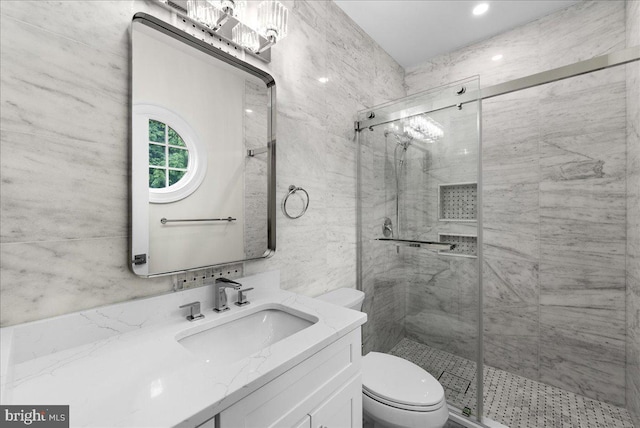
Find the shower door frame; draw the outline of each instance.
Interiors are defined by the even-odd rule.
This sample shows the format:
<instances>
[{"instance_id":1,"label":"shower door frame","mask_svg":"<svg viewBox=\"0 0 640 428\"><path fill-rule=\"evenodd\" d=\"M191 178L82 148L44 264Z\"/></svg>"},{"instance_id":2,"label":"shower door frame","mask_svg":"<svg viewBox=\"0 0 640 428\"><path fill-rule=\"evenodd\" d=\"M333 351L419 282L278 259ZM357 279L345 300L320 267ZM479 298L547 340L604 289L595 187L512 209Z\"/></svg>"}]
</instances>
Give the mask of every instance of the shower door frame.
<instances>
[{"instance_id":1,"label":"shower door frame","mask_svg":"<svg viewBox=\"0 0 640 428\"><path fill-rule=\"evenodd\" d=\"M476 371L477 381L477 413L475 421L466 418L457 412L456 423L473 423L471 426L486 427L482 422L484 418L484 409L483 370L484 366L483 341L483 278L482 271L483 241L482 237L483 233L482 220L483 216L482 177L482 100L567 79L597 71L631 63L640 60L640 46L632 46L618 51L505 82L438 101L426 109L421 105L382 116L354 122L354 129L356 133L357 152L356 156L357 180L356 196L357 200L357 258L356 262L357 280L357 289L362 290L362 243L361 171L360 132L371 127L388 123L410 116L429 113L478 101L478 179L478 214L477 249L479 276L479 288L478 354Z\"/></svg>"}]
</instances>

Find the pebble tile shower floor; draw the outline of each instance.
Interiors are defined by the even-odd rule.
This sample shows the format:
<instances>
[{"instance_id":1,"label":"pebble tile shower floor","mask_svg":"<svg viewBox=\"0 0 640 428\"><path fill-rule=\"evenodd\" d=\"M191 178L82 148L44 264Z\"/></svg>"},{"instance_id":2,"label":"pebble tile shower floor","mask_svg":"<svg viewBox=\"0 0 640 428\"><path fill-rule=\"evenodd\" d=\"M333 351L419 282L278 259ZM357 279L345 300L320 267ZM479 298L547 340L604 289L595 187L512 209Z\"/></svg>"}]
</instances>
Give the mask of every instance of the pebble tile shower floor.
<instances>
[{"instance_id":1,"label":"pebble tile shower floor","mask_svg":"<svg viewBox=\"0 0 640 428\"><path fill-rule=\"evenodd\" d=\"M626 409L610 405L497 369L484 366L485 408L485 416L513 428L635 428ZM389 353L402 357L422 367L439 380L445 390L447 400L461 408L467 406L476 412L476 397L475 362L444 352L405 338L400 341Z\"/></svg>"}]
</instances>

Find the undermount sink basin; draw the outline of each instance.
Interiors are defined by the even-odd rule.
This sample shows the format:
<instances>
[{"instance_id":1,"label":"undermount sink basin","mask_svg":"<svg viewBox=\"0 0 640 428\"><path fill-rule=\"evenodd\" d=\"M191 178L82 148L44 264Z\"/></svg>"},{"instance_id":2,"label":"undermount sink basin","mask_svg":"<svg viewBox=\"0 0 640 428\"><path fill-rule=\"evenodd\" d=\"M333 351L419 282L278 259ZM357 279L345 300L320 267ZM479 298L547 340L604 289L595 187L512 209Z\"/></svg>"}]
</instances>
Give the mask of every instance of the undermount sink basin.
<instances>
[{"instance_id":1,"label":"undermount sink basin","mask_svg":"<svg viewBox=\"0 0 640 428\"><path fill-rule=\"evenodd\" d=\"M312 321L279 309L264 309L235 320L187 336L178 340L179 344L195 354L204 358L206 362L214 364L229 364L247 357L314 324L317 320Z\"/></svg>"}]
</instances>

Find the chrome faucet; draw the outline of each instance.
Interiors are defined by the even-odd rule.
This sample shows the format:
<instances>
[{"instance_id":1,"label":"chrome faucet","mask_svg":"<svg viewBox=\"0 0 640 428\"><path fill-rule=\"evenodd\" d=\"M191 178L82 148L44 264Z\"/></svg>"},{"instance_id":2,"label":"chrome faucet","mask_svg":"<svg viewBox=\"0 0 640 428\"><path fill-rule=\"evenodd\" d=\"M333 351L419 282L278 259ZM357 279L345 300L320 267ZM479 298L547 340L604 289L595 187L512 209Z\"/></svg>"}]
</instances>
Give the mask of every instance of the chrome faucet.
<instances>
[{"instance_id":1,"label":"chrome faucet","mask_svg":"<svg viewBox=\"0 0 640 428\"><path fill-rule=\"evenodd\" d=\"M227 297L225 289L228 288L232 288L235 290L241 290L242 284L228 279L223 277L215 279L214 290L214 306L213 310L217 312L225 311L230 309L227 305Z\"/></svg>"}]
</instances>

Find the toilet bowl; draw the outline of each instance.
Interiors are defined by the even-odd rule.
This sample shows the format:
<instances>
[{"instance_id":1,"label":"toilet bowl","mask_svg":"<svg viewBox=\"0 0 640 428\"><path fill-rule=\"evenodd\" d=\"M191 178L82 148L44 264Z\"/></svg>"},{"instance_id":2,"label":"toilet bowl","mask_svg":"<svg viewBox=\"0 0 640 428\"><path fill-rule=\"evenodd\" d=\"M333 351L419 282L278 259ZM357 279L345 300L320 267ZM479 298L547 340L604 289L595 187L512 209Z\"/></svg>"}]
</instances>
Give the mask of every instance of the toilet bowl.
<instances>
[{"instance_id":1,"label":"toilet bowl","mask_svg":"<svg viewBox=\"0 0 640 428\"><path fill-rule=\"evenodd\" d=\"M378 352L371 352L362 358L363 410L365 418L373 422L375 428L443 428L448 418L448 411L443 388L435 378L418 366L402 358ZM355 289L342 288L317 297L321 300L356 310L361 310L365 294Z\"/></svg>"},{"instance_id":2,"label":"toilet bowl","mask_svg":"<svg viewBox=\"0 0 640 428\"><path fill-rule=\"evenodd\" d=\"M371 352L362 358L363 402L364 415L375 422L375 427L402 428L443 428L448 418L448 411L443 388L435 378L418 366L402 358L383 353Z\"/></svg>"}]
</instances>

